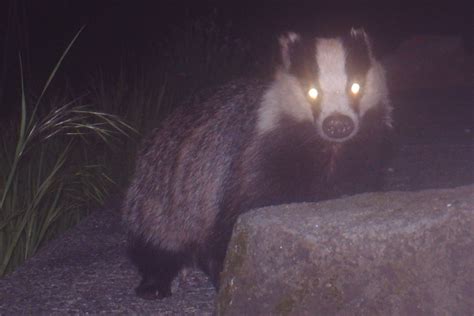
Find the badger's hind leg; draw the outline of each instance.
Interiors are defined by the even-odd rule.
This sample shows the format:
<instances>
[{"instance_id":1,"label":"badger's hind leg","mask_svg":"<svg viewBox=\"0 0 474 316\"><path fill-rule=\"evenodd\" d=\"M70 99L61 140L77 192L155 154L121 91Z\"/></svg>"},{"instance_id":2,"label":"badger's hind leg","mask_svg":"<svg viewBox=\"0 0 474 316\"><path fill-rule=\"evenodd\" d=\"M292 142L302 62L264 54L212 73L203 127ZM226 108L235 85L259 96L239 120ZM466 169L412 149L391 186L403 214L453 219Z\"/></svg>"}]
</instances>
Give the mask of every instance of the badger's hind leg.
<instances>
[{"instance_id":1,"label":"badger's hind leg","mask_svg":"<svg viewBox=\"0 0 474 316\"><path fill-rule=\"evenodd\" d=\"M188 256L185 251L173 251L162 249L140 238L131 238L129 245L128 252L132 262L137 266L142 278L141 282L135 290L137 296L146 299L160 299L166 297L171 296L171 284L174 279L188 262L187 258Z\"/></svg>"},{"instance_id":2,"label":"badger's hind leg","mask_svg":"<svg viewBox=\"0 0 474 316\"><path fill-rule=\"evenodd\" d=\"M219 290L220 278L220 273L222 272L226 251L226 245L220 245L216 247L208 247L204 248L199 252L198 261L198 265L200 269L206 273L214 286L216 290Z\"/></svg>"},{"instance_id":3,"label":"badger's hind leg","mask_svg":"<svg viewBox=\"0 0 474 316\"><path fill-rule=\"evenodd\" d=\"M216 221L213 227L205 245L200 249L198 257L198 266L208 275L216 290L219 290L220 284L220 275L223 270L226 253L231 237L234 224L237 218L237 215L221 213L217 215Z\"/></svg>"}]
</instances>

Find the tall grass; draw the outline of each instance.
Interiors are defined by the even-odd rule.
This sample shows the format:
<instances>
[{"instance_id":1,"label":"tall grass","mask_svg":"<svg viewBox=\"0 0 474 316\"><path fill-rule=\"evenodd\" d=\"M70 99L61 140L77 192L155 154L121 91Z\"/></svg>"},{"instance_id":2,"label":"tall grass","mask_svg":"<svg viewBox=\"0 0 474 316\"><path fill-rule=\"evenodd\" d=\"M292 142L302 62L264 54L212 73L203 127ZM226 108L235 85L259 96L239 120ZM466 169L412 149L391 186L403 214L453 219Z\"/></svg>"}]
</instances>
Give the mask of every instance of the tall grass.
<instances>
[{"instance_id":1,"label":"tall grass","mask_svg":"<svg viewBox=\"0 0 474 316\"><path fill-rule=\"evenodd\" d=\"M85 98L46 97L46 93L62 61L79 34L71 42L54 68L38 98L28 98L22 80L20 117L9 126L3 126L0 151L0 276L12 270L37 250L44 243L76 223L94 207L102 202L110 190L116 186L123 189L132 170L139 137L123 137L123 135L145 135L170 111L184 100L189 99L198 91L252 71L249 67L252 58L248 43L231 36L229 26L223 28L216 25L215 16L192 20L187 24L170 32L169 38L162 41L147 54L151 59L126 59L112 72L98 70L90 81L91 93L88 97L93 105L84 104ZM118 138L122 142L117 146Z\"/></svg>"},{"instance_id":2,"label":"tall grass","mask_svg":"<svg viewBox=\"0 0 474 316\"><path fill-rule=\"evenodd\" d=\"M149 133L166 115L183 102L190 100L201 91L254 71L250 66L255 57L251 53L248 42L231 35L231 25L218 26L216 20L216 12L211 15L190 20L182 25L173 27L166 38L158 38L158 44L149 48L142 58L137 58L136 53L129 57L124 51L122 61L115 71L109 72L102 70L96 71L91 80L91 89L94 103L103 111L116 114L124 119L139 133L138 137L129 140L123 147L124 151L120 153L119 158L109 157L114 163L110 164L115 181L123 186L127 181L134 164L136 151L141 137Z\"/></svg>"},{"instance_id":3,"label":"tall grass","mask_svg":"<svg viewBox=\"0 0 474 316\"><path fill-rule=\"evenodd\" d=\"M130 132L130 128L117 117L103 112L94 111L79 98L68 100L56 97L47 100L45 95L63 60L82 30L76 35L62 55L46 82L40 95L35 99L28 98L22 77L21 88L20 117L2 128L0 154L0 276L12 270L27 258L36 252L43 243L74 224L96 205L102 202L107 193L111 180L103 171L104 146L113 142L117 138Z\"/></svg>"}]
</instances>

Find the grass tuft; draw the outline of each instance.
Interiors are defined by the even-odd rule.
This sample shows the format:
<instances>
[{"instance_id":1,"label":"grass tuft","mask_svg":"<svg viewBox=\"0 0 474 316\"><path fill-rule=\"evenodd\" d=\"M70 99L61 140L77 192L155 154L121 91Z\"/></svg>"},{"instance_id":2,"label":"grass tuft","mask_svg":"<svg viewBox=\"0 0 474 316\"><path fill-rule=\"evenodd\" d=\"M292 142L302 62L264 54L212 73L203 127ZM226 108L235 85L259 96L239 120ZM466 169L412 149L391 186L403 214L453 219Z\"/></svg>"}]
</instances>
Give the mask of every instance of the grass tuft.
<instances>
[{"instance_id":1,"label":"grass tuft","mask_svg":"<svg viewBox=\"0 0 474 316\"><path fill-rule=\"evenodd\" d=\"M0 276L11 271L22 262L36 252L43 243L74 224L94 207L102 203L113 181L104 171L105 145L109 145L118 139L129 135L133 129L116 116L102 112L93 110L79 98L68 101L45 101L45 95L64 58L82 30L81 28L64 52L48 78L39 97L32 100L27 100L23 76L21 80L21 108L19 120L11 122L9 126L3 127L1 139L2 145L0 149L2 160L0 164L0 250ZM39 111L41 107L51 110ZM20 57L20 70L23 71Z\"/></svg>"},{"instance_id":2,"label":"grass tuft","mask_svg":"<svg viewBox=\"0 0 474 316\"><path fill-rule=\"evenodd\" d=\"M63 52L36 98L30 98L23 80L23 71L20 57L21 91L18 117L8 125L1 126L0 163L0 276L5 275L37 251L40 246L75 224L93 209L101 205L112 189L124 189L132 170L139 137L149 132L172 109L186 99L191 100L196 92L250 72L249 65L252 58L248 43L231 36L230 26L217 26L214 16L197 19L171 31L169 39L160 39L160 44L144 54L152 58L127 58L113 71L98 70L90 80L91 93L81 97L65 96L51 91L51 84L59 71L61 64L84 28L80 29Z\"/></svg>"}]
</instances>

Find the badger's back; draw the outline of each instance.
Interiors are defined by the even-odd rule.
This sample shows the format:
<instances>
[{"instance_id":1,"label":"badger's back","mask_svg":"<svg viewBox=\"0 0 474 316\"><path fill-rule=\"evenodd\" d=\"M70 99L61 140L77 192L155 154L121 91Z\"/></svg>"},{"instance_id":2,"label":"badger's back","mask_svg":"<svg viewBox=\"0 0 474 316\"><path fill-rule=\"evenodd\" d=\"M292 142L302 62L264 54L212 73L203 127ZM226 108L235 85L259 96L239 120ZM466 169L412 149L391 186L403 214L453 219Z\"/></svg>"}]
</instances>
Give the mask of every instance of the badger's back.
<instances>
[{"instance_id":1,"label":"badger's back","mask_svg":"<svg viewBox=\"0 0 474 316\"><path fill-rule=\"evenodd\" d=\"M244 80L231 83L222 87L211 97L201 104L191 104L176 109L144 142L138 155L136 170L123 207L123 214L126 224L133 233L168 249L180 249L190 244L204 242L218 212L218 205L224 195L224 182L229 174L230 167L245 143L249 141L255 128L256 114L265 86L261 82Z\"/></svg>"}]
</instances>

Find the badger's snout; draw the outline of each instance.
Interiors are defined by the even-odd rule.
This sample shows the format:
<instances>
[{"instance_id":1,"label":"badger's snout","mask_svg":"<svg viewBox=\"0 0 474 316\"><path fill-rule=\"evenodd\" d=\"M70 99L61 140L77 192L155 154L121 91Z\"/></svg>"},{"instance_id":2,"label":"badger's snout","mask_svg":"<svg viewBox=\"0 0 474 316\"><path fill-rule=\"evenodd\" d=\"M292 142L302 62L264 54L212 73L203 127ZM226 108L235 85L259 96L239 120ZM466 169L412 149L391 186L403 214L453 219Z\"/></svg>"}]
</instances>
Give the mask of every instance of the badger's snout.
<instances>
[{"instance_id":1,"label":"badger's snout","mask_svg":"<svg viewBox=\"0 0 474 316\"><path fill-rule=\"evenodd\" d=\"M353 132L355 128L355 124L351 117L340 113L332 114L323 120L322 125L322 130L326 137L333 140L341 141L350 136Z\"/></svg>"}]
</instances>

